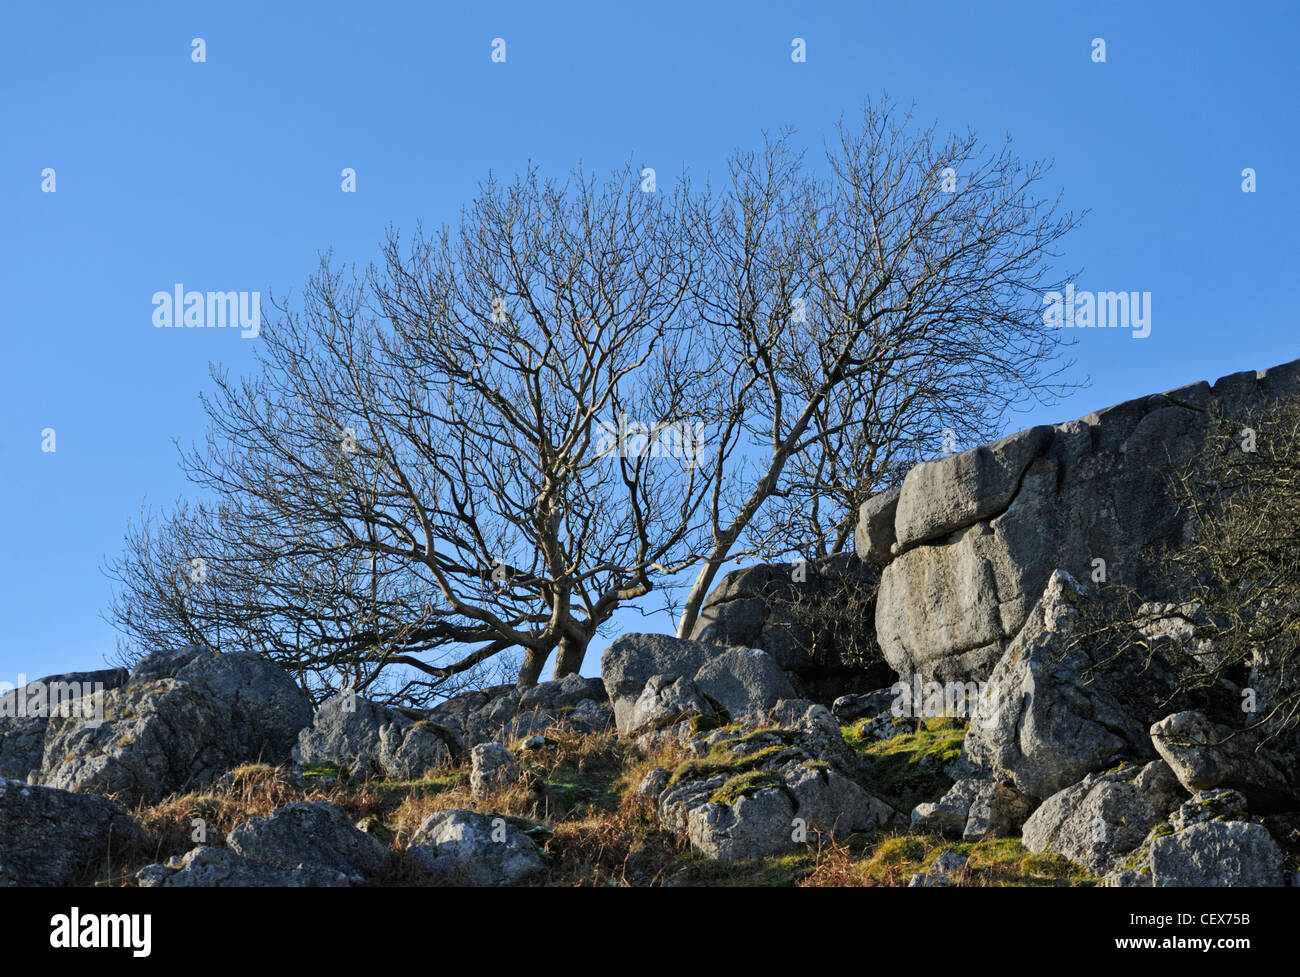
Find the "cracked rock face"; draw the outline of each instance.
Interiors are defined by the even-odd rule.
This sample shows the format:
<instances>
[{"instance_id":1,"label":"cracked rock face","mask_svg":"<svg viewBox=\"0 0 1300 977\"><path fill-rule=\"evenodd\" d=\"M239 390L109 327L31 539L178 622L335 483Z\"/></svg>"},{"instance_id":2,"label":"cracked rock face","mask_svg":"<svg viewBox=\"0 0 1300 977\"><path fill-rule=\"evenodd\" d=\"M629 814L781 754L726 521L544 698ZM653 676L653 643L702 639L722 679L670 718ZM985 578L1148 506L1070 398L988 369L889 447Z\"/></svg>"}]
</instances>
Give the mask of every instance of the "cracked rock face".
<instances>
[{"instance_id":1,"label":"cracked rock face","mask_svg":"<svg viewBox=\"0 0 1300 977\"><path fill-rule=\"evenodd\" d=\"M103 722L89 721L82 716L75 701L48 722L40 778L43 784L81 793L114 794L127 803L154 803L173 791L205 786L230 768L236 752L228 727L229 715L215 700L192 686L171 678L116 689L104 695Z\"/></svg>"},{"instance_id":2,"label":"cracked rock face","mask_svg":"<svg viewBox=\"0 0 1300 977\"><path fill-rule=\"evenodd\" d=\"M1113 656L1110 649L1073 641L1073 626L1079 604L1090 599L1086 590L1064 571L1055 572L1028 620L988 677L989 690L976 706L964 744L965 754L977 769L1030 797L1043 799L1083 778L1088 773L1110 767L1121 760L1151 759L1154 753L1147 730L1173 689L1172 677L1157 659L1149 663L1141 653Z\"/></svg>"},{"instance_id":3,"label":"cracked rock face","mask_svg":"<svg viewBox=\"0 0 1300 977\"><path fill-rule=\"evenodd\" d=\"M885 658L900 675L940 681L983 680L1020 629L1054 569L1061 568L1088 580L1098 558L1130 584L1160 597L1161 580L1151 578L1145 555L1151 546L1176 544L1185 538L1185 528L1166 492L1166 476L1191 460L1202 444L1209 408L1216 403L1229 415L1300 389L1299 360L1267 371L1242 373L1121 404L1068 423L1029 429L992 444L918 465L904 479L894 512L894 558L883 570L875 615L877 637ZM857 535L859 556L868 560L889 534L879 526L881 504L868 511L869 499L859 518L871 525Z\"/></svg>"},{"instance_id":4,"label":"cracked rock face","mask_svg":"<svg viewBox=\"0 0 1300 977\"><path fill-rule=\"evenodd\" d=\"M1212 886L1217 887L1279 887L1284 885L1284 864L1282 852L1265 827L1257 823L1225 820L1204 822L1153 840L1151 844L1150 868L1151 886L1158 887Z\"/></svg>"}]
</instances>

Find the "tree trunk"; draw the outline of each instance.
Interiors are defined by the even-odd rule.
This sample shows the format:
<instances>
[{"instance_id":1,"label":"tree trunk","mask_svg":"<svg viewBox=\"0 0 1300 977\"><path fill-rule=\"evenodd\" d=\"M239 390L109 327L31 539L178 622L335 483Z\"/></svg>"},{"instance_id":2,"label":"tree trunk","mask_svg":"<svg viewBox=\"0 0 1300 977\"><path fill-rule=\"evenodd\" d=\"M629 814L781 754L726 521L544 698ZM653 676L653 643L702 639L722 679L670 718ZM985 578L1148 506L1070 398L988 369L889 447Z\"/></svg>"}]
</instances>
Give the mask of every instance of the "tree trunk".
<instances>
[{"instance_id":1,"label":"tree trunk","mask_svg":"<svg viewBox=\"0 0 1300 977\"><path fill-rule=\"evenodd\" d=\"M541 651L533 649L527 649L519 671L517 686L521 688L536 686L544 666L550 654L550 650Z\"/></svg>"},{"instance_id":2,"label":"tree trunk","mask_svg":"<svg viewBox=\"0 0 1300 977\"><path fill-rule=\"evenodd\" d=\"M677 632L677 638L688 639L698 619L699 613L723 561L710 559L701 568L692 586L684 605Z\"/></svg>"},{"instance_id":3,"label":"tree trunk","mask_svg":"<svg viewBox=\"0 0 1300 977\"><path fill-rule=\"evenodd\" d=\"M578 638L566 636L561 639L558 651L556 664L552 679L558 680L573 674L579 674L589 641L588 637Z\"/></svg>"}]
</instances>

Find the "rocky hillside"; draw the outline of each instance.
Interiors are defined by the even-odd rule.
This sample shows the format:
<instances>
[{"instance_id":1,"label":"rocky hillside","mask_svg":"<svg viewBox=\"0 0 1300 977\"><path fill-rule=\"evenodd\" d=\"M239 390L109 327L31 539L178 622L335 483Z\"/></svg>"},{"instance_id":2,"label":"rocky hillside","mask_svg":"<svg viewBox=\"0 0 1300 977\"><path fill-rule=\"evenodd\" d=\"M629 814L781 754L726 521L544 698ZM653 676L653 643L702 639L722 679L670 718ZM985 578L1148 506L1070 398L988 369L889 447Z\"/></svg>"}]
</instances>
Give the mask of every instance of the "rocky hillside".
<instances>
[{"instance_id":1,"label":"rocky hillside","mask_svg":"<svg viewBox=\"0 0 1300 977\"><path fill-rule=\"evenodd\" d=\"M691 641L655 634L623 634L603 654L600 677L476 691L427 710L401 710L342 693L317 708L279 668L255 656L184 647L149 654L132 669L50 677L0 699L0 883L8 885L267 886L611 884L1277 886L1300 884L1300 764L1293 734L1266 738L1219 707L1222 696L1279 687L1266 658L1238 686L1204 695L1178 685L1175 650L1199 639L1185 627L1134 622L1130 642L1091 641L1083 625L1099 602L1097 564L1168 601L1149 554L1184 540L1190 530L1160 484L1198 450L1206 424L1300 390L1300 363L1162 393L915 467L898 489L863 504L855 553L808 566L770 565L733 572L710 597ZM42 707L53 688L103 691Z\"/></svg>"}]
</instances>

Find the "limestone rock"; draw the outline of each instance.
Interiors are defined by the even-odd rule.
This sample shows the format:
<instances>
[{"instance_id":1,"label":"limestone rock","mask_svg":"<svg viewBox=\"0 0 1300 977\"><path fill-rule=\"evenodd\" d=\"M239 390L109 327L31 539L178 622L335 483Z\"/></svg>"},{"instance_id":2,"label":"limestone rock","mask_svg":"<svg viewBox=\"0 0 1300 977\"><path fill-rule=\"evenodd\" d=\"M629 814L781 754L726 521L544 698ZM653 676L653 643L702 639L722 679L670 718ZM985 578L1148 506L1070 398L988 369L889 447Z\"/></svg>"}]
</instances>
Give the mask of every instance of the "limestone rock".
<instances>
[{"instance_id":1,"label":"limestone rock","mask_svg":"<svg viewBox=\"0 0 1300 977\"><path fill-rule=\"evenodd\" d=\"M190 887L213 888L236 887L341 887L350 885L352 880L345 873L317 866L302 866L287 870L252 861L228 849L200 845L182 856L171 858L166 863L149 865L135 874L139 887Z\"/></svg>"},{"instance_id":2,"label":"limestone rock","mask_svg":"<svg viewBox=\"0 0 1300 977\"><path fill-rule=\"evenodd\" d=\"M911 830L938 834L949 838L975 841L992 836L1008 836L1017 832L1031 809L1029 800L1012 788L992 781L964 778L956 781L939 802L926 802L915 806L911 816Z\"/></svg>"},{"instance_id":3,"label":"limestone rock","mask_svg":"<svg viewBox=\"0 0 1300 977\"><path fill-rule=\"evenodd\" d=\"M901 490L900 486L876 494L864 501L859 509L859 517L855 529L855 550L860 559L881 565L890 561L896 541L895 520Z\"/></svg>"},{"instance_id":4,"label":"limestone rock","mask_svg":"<svg viewBox=\"0 0 1300 977\"><path fill-rule=\"evenodd\" d=\"M124 668L102 670L68 673L43 677L0 696L0 777L25 780L32 771L39 771L49 715L58 704L82 697L83 693L93 694L97 688L105 692L121 687L129 676Z\"/></svg>"},{"instance_id":5,"label":"limestone rock","mask_svg":"<svg viewBox=\"0 0 1300 977\"><path fill-rule=\"evenodd\" d=\"M1117 861L1140 846L1150 830L1167 818L1178 798L1171 790L1172 775L1164 761L1153 761L1140 771L1133 764L1102 774L1093 774L1048 798L1023 825L1023 843L1029 851L1061 854L1094 875L1103 875L1115 868Z\"/></svg>"},{"instance_id":6,"label":"limestone rock","mask_svg":"<svg viewBox=\"0 0 1300 977\"><path fill-rule=\"evenodd\" d=\"M0 778L0 886L48 886L72 884L81 880L109 857L111 852L143 841L144 835L120 805L104 797L76 794L48 787L34 786L15 780Z\"/></svg>"},{"instance_id":7,"label":"limestone rock","mask_svg":"<svg viewBox=\"0 0 1300 977\"><path fill-rule=\"evenodd\" d=\"M373 837L357 829L340 806L327 802L298 802L279 808L267 817L255 817L235 827L226 839L231 850L253 862L287 871L302 867L339 873L355 884L377 877L388 864L388 849Z\"/></svg>"},{"instance_id":8,"label":"limestone rock","mask_svg":"<svg viewBox=\"0 0 1300 977\"><path fill-rule=\"evenodd\" d=\"M104 695L103 722L85 718L78 702L66 703L49 722L45 737L40 782L58 788L85 793L114 794L127 803L154 802L173 792L207 785L231 767L237 752L230 733L227 712L206 693L175 679L133 683Z\"/></svg>"},{"instance_id":9,"label":"limestone rock","mask_svg":"<svg viewBox=\"0 0 1300 977\"><path fill-rule=\"evenodd\" d=\"M1044 798L1082 779L1089 772L1108 768L1123 759L1144 760L1154 756L1147 731L1157 704L1169 695L1173 679L1157 660L1149 664L1138 649L1113 659L1108 650L1072 641L1077 605L1089 599L1086 590L1064 571L1056 571L1026 623L989 676L990 691L975 708L963 751L973 765L1032 798Z\"/></svg>"},{"instance_id":10,"label":"limestone rock","mask_svg":"<svg viewBox=\"0 0 1300 977\"><path fill-rule=\"evenodd\" d=\"M1240 790L1255 809L1262 811L1295 809L1300 803L1300 799L1282 768L1282 762L1272 756L1272 750L1257 742L1253 734L1212 722L1201 711L1189 710L1170 715L1151 726L1150 735L1155 748L1169 764L1180 782L1190 793L1222 786Z\"/></svg>"},{"instance_id":11,"label":"limestone rock","mask_svg":"<svg viewBox=\"0 0 1300 977\"><path fill-rule=\"evenodd\" d=\"M522 769L514 754L499 744L493 743L485 743L475 746L471 751L472 766L470 780L472 793L475 798L483 797L492 792L517 782L522 777Z\"/></svg>"},{"instance_id":12,"label":"limestone rock","mask_svg":"<svg viewBox=\"0 0 1300 977\"><path fill-rule=\"evenodd\" d=\"M1185 830L1157 838L1152 842L1150 867L1153 886L1275 887L1285 885L1283 854L1262 824L1236 821L1212 821L1191 826Z\"/></svg>"},{"instance_id":13,"label":"limestone rock","mask_svg":"<svg viewBox=\"0 0 1300 977\"><path fill-rule=\"evenodd\" d=\"M461 755L461 746L454 732L432 721L414 719L400 711L383 706L349 693L342 693L322 703L310 726L300 732L293 756L299 764L328 763L336 764L343 773L356 778L381 777L404 780L419 779L426 771L444 766Z\"/></svg>"},{"instance_id":14,"label":"limestone rock","mask_svg":"<svg viewBox=\"0 0 1300 977\"><path fill-rule=\"evenodd\" d=\"M426 817L405 852L409 862L443 884L485 886L523 885L539 879L545 872L546 866L534 843L511 819L451 808Z\"/></svg>"},{"instance_id":15,"label":"limestone rock","mask_svg":"<svg viewBox=\"0 0 1300 977\"><path fill-rule=\"evenodd\" d=\"M1185 541L1190 527L1166 490L1167 477L1201 452L1212 404L1230 417L1300 389L1300 360L1265 371L1237 374L1124 403L1054 427L1029 429L995 443L917 466L904 477L895 515L896 555L883 570L875 610L877 636L884 658L903 676L918 671L925 680L982 680L1017 635L1054 570L1061 567L1082 578L1093 570L1093 559L1102 554L1111 566L1124 568L1125 582L1158 600L1179 600L1150 558L1160 547ZM884 534L874 528L859 532L859 540Z\"/></svg>"}]
</instances>

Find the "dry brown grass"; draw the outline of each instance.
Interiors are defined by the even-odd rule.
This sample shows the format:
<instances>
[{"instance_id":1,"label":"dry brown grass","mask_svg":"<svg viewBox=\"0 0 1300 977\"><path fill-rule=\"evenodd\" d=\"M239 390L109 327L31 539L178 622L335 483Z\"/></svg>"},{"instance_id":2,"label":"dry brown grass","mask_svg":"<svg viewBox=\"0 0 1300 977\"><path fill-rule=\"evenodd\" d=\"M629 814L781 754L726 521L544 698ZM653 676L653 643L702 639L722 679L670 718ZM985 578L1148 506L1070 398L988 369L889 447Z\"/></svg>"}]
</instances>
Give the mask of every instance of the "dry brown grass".
<instances>
[{"instance_id":1,"label":"dry brown grass","mask_svg":"<svg viewBox=\"0 0 1300 977\"><path fill-rule=\"evenodd\" d=\"M135 821L149 836L148 841L120 853L116 866L105 866L96 881L102 883L124 883L142 866L183 854L199 844L222 846L228 833L239 824L253 817L265 817L284 805L300 801L328 801L341 805L356 822L369 815L382 813L382 802L377 792L366 785L349 787L338 783L296 783L288 768L251 764L236 769L232 784L171 797L152 805L140 804L132 812Z\"/></svg>"}]
</instances>

